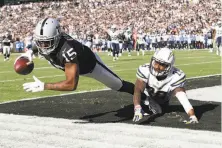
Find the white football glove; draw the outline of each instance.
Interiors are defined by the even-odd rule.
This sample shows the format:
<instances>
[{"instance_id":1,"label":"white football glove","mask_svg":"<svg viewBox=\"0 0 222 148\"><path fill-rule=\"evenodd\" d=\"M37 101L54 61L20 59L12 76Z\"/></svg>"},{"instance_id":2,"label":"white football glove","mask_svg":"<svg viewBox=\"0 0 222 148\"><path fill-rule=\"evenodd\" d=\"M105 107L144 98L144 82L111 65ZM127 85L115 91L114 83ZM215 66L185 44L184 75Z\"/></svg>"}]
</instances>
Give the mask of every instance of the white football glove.
<instances>
[{"instance_id":1,"label":"white football glove","mask_svg":"<svg viewBox=\"0 0 222 148\"><path fill-rule=\"evenodd\" d=\"M183 122L186 124L195 124L199 123L197 118L194 114L192 117L191 115L188 121L186 120Z\"/></svg>"},{"instance_id":2,"label":"white football glove","mask_svg":"<svg viewBox=\"0 0 222 148\"><path fill-rule=\"evenodd\" d=\"M31 50L30 50L26 51L26 52L21 54L21 55L17 57L14 63L16 63L16 62L19 58L24 57L28 58L30 62L33 61L33 51Z\"/></svg>"},{"instance_id":3,"label":"white football glove","mask_svg":"<svg viewBox=\"0 0 222 148\"><path fill-rule=\"evenodd\" d=\"M27 92L37 92L44 91L44 82L41 82L38 78L37 79L34 75L33 78L35 81L36 82L32 82L24 83L23 85L23 89Z\"/></svg>"},{"instance_id":4,"label":"white football glove","mask_svg":"<svg viewBox=\"0 0 222 148\"><path fill-rule=\"evenodd\" d=\"M144 114L144 112L141 106L140 105L136 105L134 108L134 116L133 121L136 122L137 122L143 118Z\"/></svg>"}]
</instances>

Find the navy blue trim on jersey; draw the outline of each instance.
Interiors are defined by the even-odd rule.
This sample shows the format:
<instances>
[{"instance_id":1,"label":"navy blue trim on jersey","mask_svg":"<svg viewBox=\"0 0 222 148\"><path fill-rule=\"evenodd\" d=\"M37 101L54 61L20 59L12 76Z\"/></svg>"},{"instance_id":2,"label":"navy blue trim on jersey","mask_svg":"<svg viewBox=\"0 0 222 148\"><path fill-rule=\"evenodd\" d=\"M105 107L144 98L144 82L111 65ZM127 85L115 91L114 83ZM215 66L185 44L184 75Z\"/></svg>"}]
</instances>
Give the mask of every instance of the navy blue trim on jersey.
<instances>
[{"instance_id":1,"label":"navy blue trim on jersey","mask_svg":"<svg viewBox=\"0 0 222 148\"><path fill-rule=\"evenodd\" d=\"M170 85L173 87L174 87L186 82L186 75L180 79L172 84Z\"/></svg>"},{"instance_id":2,"label":"navy blue trim on jersey","mask_svg":"<svg viewBox=\"0 0 222 148\"><path fill-rule=\"evenodd\" d=\"M141 78L146 79L146 76L141 72L139 68L138 69L137 73Z\"/></svg>"}]
</instances>

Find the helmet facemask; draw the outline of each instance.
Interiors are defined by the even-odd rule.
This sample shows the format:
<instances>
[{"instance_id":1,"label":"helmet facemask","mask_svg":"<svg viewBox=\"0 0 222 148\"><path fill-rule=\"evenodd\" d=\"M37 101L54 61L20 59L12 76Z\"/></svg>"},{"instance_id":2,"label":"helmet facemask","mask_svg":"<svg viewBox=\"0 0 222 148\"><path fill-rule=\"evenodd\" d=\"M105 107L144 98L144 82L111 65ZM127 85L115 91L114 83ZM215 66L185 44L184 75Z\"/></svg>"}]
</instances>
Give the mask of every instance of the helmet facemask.
<instances>
[{"instance_id":1,"label":"helmet facemask","mask_svg":"<svg viewBox=\"0 0 222 148\"><path fill-rule=\"evenodd\" d=\"M60 35L55 36L50 38L41 36L35 36L34 39L35 37L35 42L38 49L40 53L47 55L48 55L55 50L55 49L58 45L60 39Z\"/></svg>"},{"instance_id":2,"label":"helmet facemask","mask_svg":"<svg viewBox=\"0 0 222 148\"><path fill-rule=\"evenodd\" d=\"M150 66L150 70L151 74L157 77L167 77L167 76L169 73L171 69L172 68L171 63L167 63L163 61L159 60L154 57L152 57Z\"/></svg>"}]
</instances>

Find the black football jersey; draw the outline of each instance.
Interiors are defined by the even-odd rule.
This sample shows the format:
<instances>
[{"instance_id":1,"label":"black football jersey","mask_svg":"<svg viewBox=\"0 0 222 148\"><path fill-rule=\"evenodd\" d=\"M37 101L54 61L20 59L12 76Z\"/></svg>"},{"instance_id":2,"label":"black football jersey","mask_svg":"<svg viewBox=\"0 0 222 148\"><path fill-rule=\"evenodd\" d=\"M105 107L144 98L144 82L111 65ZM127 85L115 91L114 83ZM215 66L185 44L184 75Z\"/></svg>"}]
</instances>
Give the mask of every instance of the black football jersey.
<instances>
[{"instance_id":1,"label":"black football jersey","mask_svg":"<svg viewBox=\"0 0 222 148\"><path fill-rule=\"evenodd\" d=\"M79 65L79 73L82 74L86 74L92 72L96 64L96 58L94 54L91 50L91 49L86 46L75 40L70 36L64 33L62 35L57 48L51 53L48 55L40 54L45 57L45 59L49 61L51 65L52 65L55 67L64 71L65 69L65 63L75 63Z\"/></svg>"},{"instance_id":2,"label":"black football jersey","mask_svg":"<svg viewBox=\"0 0 222 148\"><path fill-rule=\"evenodd\" d=\"M10 35L8 36L3 36L3 38L2 42L3 46L10 46L10 44L12 41L12 36Z\"/></svg>"}]
</instances>

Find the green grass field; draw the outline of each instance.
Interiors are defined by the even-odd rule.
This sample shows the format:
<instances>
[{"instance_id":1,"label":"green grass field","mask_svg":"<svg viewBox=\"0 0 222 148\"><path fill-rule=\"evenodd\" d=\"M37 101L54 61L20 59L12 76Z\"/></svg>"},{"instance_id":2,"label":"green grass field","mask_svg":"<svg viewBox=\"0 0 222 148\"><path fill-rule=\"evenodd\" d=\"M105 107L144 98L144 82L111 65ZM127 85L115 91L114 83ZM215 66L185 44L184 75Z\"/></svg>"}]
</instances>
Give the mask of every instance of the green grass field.
<instances>
[{"instance_id":1,"label":"green grass field","mask_svg":"<svg viewBox=\"0 0 222 148\"><path fill-rule=\"evenodd\" d=\"M50 65L48 63L46 60L34 59L35 68L31 74L26 76L19 75L14 72L13 68L13 64L15 59L17 55L12 55L10 61L4 62L3 57L1 54L0 67L0 102L30 98L38 97L55 95L67 93L71 92L46 91L38 93L28 93L23 90L22 83L29 82L33 81L32 76L34 75L44 82L56 82L65 79L63 71L56 69ZM184 71L188 77L202 76L206 75L217 74L221 73L221 58L215 54L209 52L205 50L199 51L195 50L193 51L175 51L176 61L176 66ZM136 56L136 52L133 52L131 57L127 57L127 53L123 53L123 56L117 61L113 62L111 57L107 56L107 53L98 53L106 65L122 78L122 79L130 81L134 83L136 79L136 71L139 66L145 63L149 63L153 52L146 52L146 56ZM80 81L78 86L77 91L90 90L94 90L106 88L104 85L92 79L84 77L80 77Z\"/></svg>"}]
</instances>

